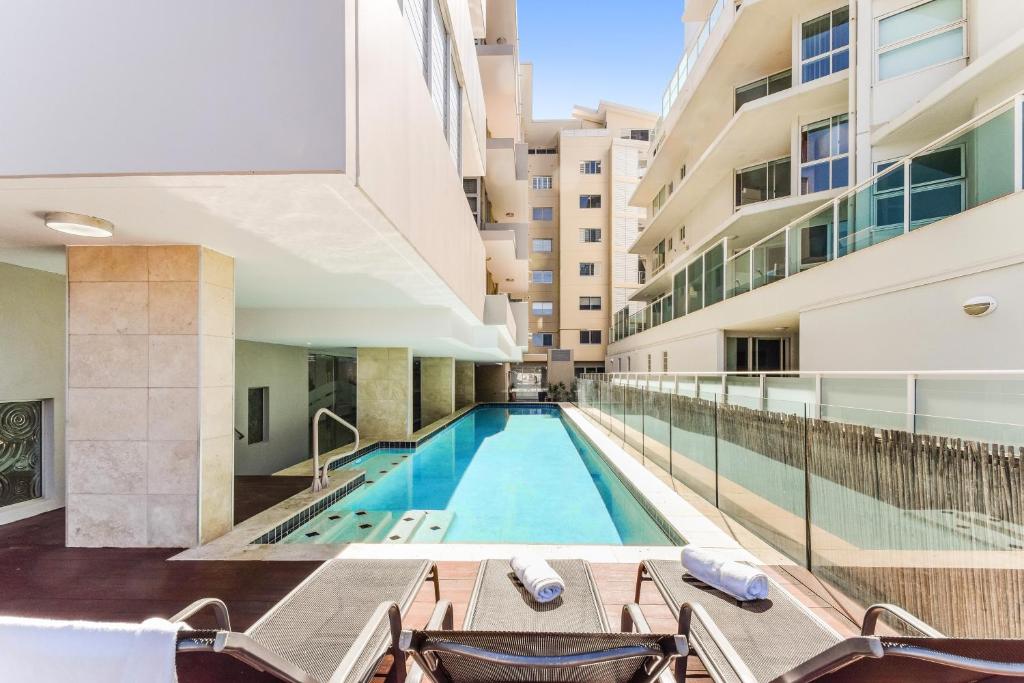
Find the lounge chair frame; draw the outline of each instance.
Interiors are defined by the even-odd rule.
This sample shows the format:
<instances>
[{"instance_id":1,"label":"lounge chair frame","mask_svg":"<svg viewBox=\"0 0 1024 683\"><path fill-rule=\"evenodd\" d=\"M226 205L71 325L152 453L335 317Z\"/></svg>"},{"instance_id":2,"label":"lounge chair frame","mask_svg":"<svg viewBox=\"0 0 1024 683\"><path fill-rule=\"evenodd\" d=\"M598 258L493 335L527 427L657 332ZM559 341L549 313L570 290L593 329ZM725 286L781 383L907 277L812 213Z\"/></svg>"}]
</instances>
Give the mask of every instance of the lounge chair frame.
<instances>
[{"instance_id":1,"label":"lounge chair frame","mask_svg":"<svg viewBox=\"0 0 1024 683\"><path fill-rule=\"evenodd\" d=\"M218 629L183 630L178 634L177 651L183 653L222 653L289 683L323 683L320 679L257 641L249 634L266 620L279 607L316 579L319 569L294 589L244 633L232 631L229 612L225 602L215 598L205 598L194 602L170 618L171 622L183 622L206 610L213 611ZM364 680L371 676L385 654L390 654L395 658L389 680L395 683L404 683L406 671L406 656L397 646L402 626L402 611L410 606L392 602L383 602L378 606L337 667L332 678L340 680ZM390 633L390 644L375 660L374 666L368 668L362 659L378 631L386 622ZM440 599L439 573L435 564L426 562L416 585L432 582L436 602Z\"/></svg>"}]
</instances>

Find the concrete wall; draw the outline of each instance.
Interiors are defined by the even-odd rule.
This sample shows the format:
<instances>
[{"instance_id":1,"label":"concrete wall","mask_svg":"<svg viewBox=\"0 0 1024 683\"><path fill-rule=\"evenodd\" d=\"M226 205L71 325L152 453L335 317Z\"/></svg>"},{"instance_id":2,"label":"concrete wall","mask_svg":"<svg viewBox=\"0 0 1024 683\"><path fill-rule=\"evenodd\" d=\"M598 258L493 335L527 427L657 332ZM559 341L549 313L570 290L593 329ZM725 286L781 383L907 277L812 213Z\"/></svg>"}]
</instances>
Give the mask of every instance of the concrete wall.
<instances>
[{"instance_id":1,"label":"concrete wall","mask_svg":"<svg viewBox=\"0 0 1024 683\"><path fill-rule=\"evenodd\" d=\"M473 361L456 361L455 366L455 408L458 409L470 405L476 401L475 381L476 365Z\"/></svg>"},{"instance_id":2,"label":"concrete wall","mask_svg":"<svg viewBox=\"0 0 1024 683\"><path fill-rule=\"evenodd\" d=\"M475 393L477 402L505 402L509 401L508 390L508 374L509 368L508 364L481 364L476 367Z\"/></svg>"},{"instance_id":3,"label":"concrete wall","mask_svg":"<svg viewBox=\"0 0 1024 683\"><path fill-rule=\"evenodd\" d=\"M1024 282L1024 263L892 292L888 292L802 313L800 317L801 354L799 367L803 370L829 370L841 363L843 369L862 370L1019 369L1022 365L1013 340L1024 339L1024 311L1021 306L1021 293ZM961 306L964 301L979 294L993 296L999 304L994 312L982 318L965 315Z\"/></svg>"},{"instance_id":4,"label":"concrete wall","mask_svg":"<svg viewBox=\"0 0 1024 683\"><path fill-rule=\"evenodd\" d=\"M246 437L234 440L235 470L237 475L262 475L271 474L310 457L309 446L309 385L308 353L306 348L238 340L235 347L235 428ZM248 388L269 387L269 401L268 440L249 445L247 436L248 414Z\"/></svg>"},{"instance_id":5,"label":"concrete wall","mask_svg":"<svg viewBox=\"0 0 1024 683\"><path fill-rule=\"evenodd\" d=\"M0 4L0 24L15 28L0 45L0 60L21 65L0 75L0 88L9 95L3 114L4 137L0 142L0 175L92 173L337 170L345 169L345 3L328 0L282 3L275 0L183 0L170 6L160 0L96 0L92 2L13 0Z\"/></svg>"},{"instance_id":6,"label":"concrete wall","mask_svg":"<svg viewBox=\"0 0 1024 683\"><path fill-rule=\"evenodd\" d=\"M455 409L455 362L453 358L420 358L420 392L421 424L425 426L451 414Z\"/></svg>"},{"instance_id":7,"label":"concrete wall","mask_svg":"<svg viewBox=\"0 0 1024 683\"><path fill-rule=\"evenodd\" d=\"M485 250L465 197L461 176L445 138L441 121L426 86L409 27L396 2L359 2L354 22L362 40L358 41L358 54L351 71L353 84L358 81L358 110L350 113L358 122L349 141L358 148L358 159L348 173L357 176L359 185L478 318L482 318L486 287ZM473 119L464 105L463 127L472 127ZM473 37L459 28L457 38ZM471 42L459 48L474 49Z\"/></svg>"},{"instance_id":8,"label":"concrete wall","mask_svg":"<svg viewBox=\"0 0 1024 683\"><path fill-rule=\"evenodd\" d=\"M689 337L674 339L666 343L638 348L627 353L620 353L612 356L606 368L610 372L648 372L648 356L650 356L650 371L660 373L663 369L663 353L668 351L668 371L720 371L725 369L724 346L723 335L718 329L699 333Z\"/></svg>"},{"instance_id":9,"label":"concrete wall","mask_svg":"<svg viewBox=\"0 0 1024 683\"><path fill-rule=\"evenodd\" d=\"M409 348L370 348L362 347L357 350L357 424L362 440L406 438L412 431L412 354Z\"/></svg>"},{"instance_id":10,"label":"concrete wall","mask_svg":"<svg viewBox=\"0 0 1024 683\"><path fill-rule=\"evenodd\" d=\"M61 275L0 263L0 360L3 366L0 376L0 402L15 401L44 400L44 417L49 413L49 420L44 425L44 461L43 498L0 509L0 524L63 506L65 497L65 411L66 279ZM48 455L45 437L48 426L50 435Z\"/></svg>"}]
</instances>

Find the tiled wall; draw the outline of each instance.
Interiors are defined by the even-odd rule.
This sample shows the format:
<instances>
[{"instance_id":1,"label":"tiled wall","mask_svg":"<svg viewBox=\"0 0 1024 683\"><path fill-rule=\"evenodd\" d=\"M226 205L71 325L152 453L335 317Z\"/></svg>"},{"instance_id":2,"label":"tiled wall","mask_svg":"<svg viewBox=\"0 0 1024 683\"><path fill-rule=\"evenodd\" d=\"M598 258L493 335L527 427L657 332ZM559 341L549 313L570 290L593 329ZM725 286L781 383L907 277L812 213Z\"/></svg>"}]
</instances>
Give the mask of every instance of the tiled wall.
<instances>
[{"instance_id":1,"label":"tiled wall","mask_svg":"<svg viewBox=\"0 0 1024 683\"><path fill-rule=\"evenodd\" d=\"M459 409L475 402L475 362L471 361L456 361L455 370L455 408Z\"/></svg>"},{"instance_id":2,"label":"tiled wall","mask_svg":"<svg viewBox=\"0 0 1024 683\"><path fill-rule=\"evenodd\" d=\"M233 259L197 246L103 247L68 248L67 543L73 546L194 546L201 537L208 539L230 529L233 485L233 438L234 290Z\"/></svg>"},{"instance_id":3,"label":"tiled wall","mask_svg":"<svg viewBox=\"0 0 1024 683\"><path fill-rule=\"evenodd\" d=\"M362 440L406 438L412 431L412 351L407 348L358 348L357 353L357 423Z\"/></svg>"},{"instance_id":4,"label":"tiled wall","mask_svg":"<svg viewBox=\"0 0 1024 683\"><path fill-rule=\"evenodd\" d=\"M455 409L455 359L447 357L420 358L420 389L421 423L425 426L451 414Z\"/></svg>"}]
</instances>

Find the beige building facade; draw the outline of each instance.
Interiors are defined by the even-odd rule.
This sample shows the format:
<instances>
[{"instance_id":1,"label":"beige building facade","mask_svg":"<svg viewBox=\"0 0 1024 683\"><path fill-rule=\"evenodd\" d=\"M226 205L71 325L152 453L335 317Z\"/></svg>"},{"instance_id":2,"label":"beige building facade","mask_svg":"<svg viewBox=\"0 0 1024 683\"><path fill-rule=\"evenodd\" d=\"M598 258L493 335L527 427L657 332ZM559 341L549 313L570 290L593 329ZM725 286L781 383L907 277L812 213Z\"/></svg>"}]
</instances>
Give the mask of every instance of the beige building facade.
<instances>
[{"instance_id":1,"label":"beige building facade","mask_svg":"<svg viewBox=\"0 0 1024 683\"><path fill-rule=\"evenodd\" d=\"M625 302L639 285L639 259L625 250L635 237L646 210L628 204L644 169L651 130L657 115L614 103L602 102L596 110L576 106L568 119L540 120L532 117L532 64L523 67L524 121L528 151L530 265L529 304L529 349L518 369L529 376L521 385L527 391L538 375L542 386L560 383L570 386L575 375L585 371L600 371L604 367L611 311L616 301Z\"/></svg>"}]
</instances>

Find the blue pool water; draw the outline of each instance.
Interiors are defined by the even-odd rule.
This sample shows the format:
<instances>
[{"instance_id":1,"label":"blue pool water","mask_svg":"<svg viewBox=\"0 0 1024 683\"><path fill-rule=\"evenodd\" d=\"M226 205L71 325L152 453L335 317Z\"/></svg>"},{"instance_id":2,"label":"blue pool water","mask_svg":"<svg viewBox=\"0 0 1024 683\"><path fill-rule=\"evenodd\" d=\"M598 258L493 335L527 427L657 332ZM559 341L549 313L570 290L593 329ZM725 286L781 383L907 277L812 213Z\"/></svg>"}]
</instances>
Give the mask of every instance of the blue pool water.
<instances>
[{"instance_id":1,"label":"blue pool water","mask_svg":"<svg viewBox=\"0 0 1024 683\"><path fill-rule=\"evenodd\" d=\"M415 450L387 449L374 451L346 467L365 469L367 483L286 537L282 542L321 543L371 542L390 543L501 543L632 545L670 545L670 541L597 453L566 423L557 407L525 407L487 406L473 410Z\"/></svg>"}]
</instances>

